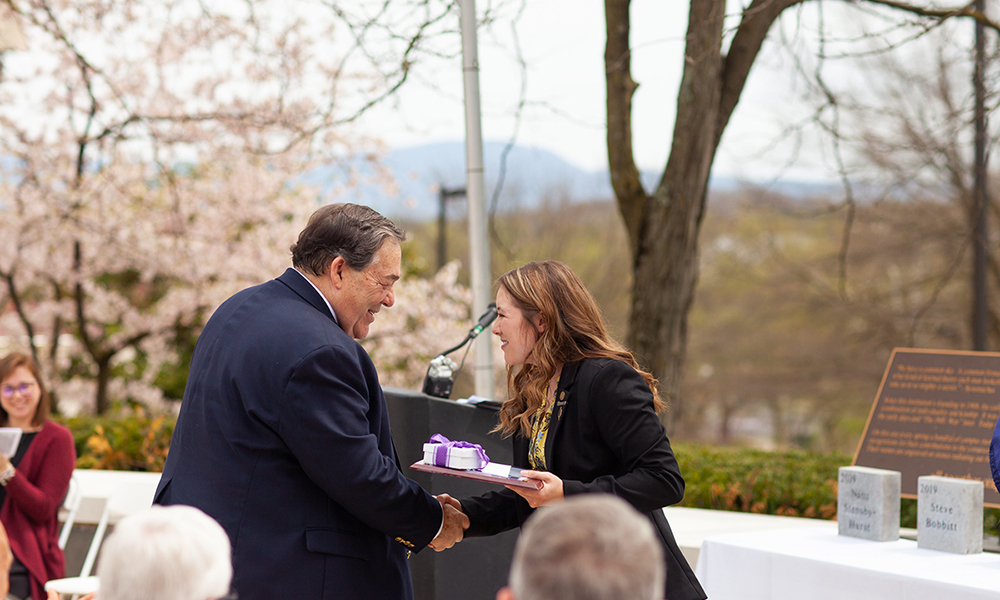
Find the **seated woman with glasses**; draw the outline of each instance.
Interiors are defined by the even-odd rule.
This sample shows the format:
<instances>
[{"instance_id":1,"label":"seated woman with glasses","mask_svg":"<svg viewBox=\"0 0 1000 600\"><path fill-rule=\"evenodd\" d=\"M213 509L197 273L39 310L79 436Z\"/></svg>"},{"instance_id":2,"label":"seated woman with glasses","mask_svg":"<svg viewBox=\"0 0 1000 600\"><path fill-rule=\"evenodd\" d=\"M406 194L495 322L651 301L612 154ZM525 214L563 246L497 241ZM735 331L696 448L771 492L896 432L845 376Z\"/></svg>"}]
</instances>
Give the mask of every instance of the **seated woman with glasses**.
<instances>
[{"instance_id":1,"label":"seated woman with glasses","mask_svg":"<svg viewBox=\"0 0 1000 600\"><path fill-rule=\"evenodd\" d=\"M22 353L12 353L0 360L0 426L21 429L22 435L13 456L0 455L0 521L6 529L14 559L10 572L10 595L22 599L44 600L44 585L47 580L65 577L65 561L63 552L58 546L58 510L68 490L76 459L74 440L69 430L49 420L50 399L37 364L30 356Z\"/></svg>"}]
</instances>

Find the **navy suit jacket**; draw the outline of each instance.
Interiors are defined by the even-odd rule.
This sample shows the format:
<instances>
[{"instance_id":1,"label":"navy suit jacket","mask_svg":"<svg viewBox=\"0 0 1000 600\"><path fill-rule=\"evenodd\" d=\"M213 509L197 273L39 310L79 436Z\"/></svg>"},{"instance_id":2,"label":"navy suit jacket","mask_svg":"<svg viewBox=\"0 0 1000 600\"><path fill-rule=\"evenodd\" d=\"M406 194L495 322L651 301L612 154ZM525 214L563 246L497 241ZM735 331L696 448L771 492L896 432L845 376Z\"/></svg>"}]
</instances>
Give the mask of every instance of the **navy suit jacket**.
<instances>
[{"instance_id":1,"label":"navy suit jacket","mask_svg":"<svg viewBox=\"0 0 1000 600\"><path fill-rule=\"evenodd\" d=\"M155 502L196 506L217 520L228 533L233 545L234 586L241 600L314 599L411 599L412 587L407 559L409 550L420 550L432 540L441 526L442 510L435 498L401 474L392 441L386 405L374 365L363 348L337 325L320 295L300 274L289 268L280 278L243 291L223 303L206 325L196 345L182 406Z\"/></svg>"}]
</instances>

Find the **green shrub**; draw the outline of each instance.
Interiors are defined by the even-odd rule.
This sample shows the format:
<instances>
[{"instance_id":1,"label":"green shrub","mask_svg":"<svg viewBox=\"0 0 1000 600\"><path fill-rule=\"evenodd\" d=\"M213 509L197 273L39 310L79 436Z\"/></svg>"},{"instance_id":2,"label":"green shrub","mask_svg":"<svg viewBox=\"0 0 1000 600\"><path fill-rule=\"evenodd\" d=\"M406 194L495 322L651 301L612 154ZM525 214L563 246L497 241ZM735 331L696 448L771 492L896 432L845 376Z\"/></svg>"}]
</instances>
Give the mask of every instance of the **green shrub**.
<instances>
[{"instance_id":1,"label":"green shrub","mask_svg":"<svg viewBox=\"0 0 1000 600\"><path fill-rule=\"evenodd\" d=\"M680 506L770 514L830 519L835 518L837 507L837 467L850 463L850 457L841 453L823 454L799 450L772 452L760 450L685 444L675 444L675 451L686 482L686 494Z\"/></svg>"},{"instance_id":2,"label":"green shrub","mask_svg":"<svg viewBox=\"0 0 1000 600\"><path fill-rule=\"evenodd\" d=\"M686 485L685 497L679 506L826 519L835 519L837 510L837 469L851 463L850 455L839 453L820 453L801 450L772 451L678 443L674 448ZM78 417L59 420L73 432L76 447L78 468L161 472L175 424L174 417L149 416L139 407L129 416ZM916 528L916 500L903 498L901 509L901 527ZM1000 518L1000 509L985 509L984 528L987 533L995 534Z\"/></svg>"},{"instance_id":3,"label":"green shrub","mask_svg":"<svg viewBox=\"0 0 1000 600\"><path fill-rule=\"evenodd\" d=\"M681 443L673 445L686 485L685 497L680 506L814 518L835 519L837 510L837 479L839 466L851 465L852 456L841 453L820 453L798 450L772 452L759 450L686 444ZM916 499L903 498L901 502L901 528L916 528ZM994 535L1000 522L1000 509L986 508L984 512L984 532Z\"/></svg>"},{"instance_id":4,"label":"green shrub","mask_svg":"<svg viewBox=\"0 0 1000 600\"><path fill-rule=\"evenodd\" d=\"M77 455L77 468L159 472L163 469L175 423L174 417L161 416L151 417L140 409L136 409L134 414L126 417L90 416L59 419L73 433Z\"/></svg>"}]
</instances>

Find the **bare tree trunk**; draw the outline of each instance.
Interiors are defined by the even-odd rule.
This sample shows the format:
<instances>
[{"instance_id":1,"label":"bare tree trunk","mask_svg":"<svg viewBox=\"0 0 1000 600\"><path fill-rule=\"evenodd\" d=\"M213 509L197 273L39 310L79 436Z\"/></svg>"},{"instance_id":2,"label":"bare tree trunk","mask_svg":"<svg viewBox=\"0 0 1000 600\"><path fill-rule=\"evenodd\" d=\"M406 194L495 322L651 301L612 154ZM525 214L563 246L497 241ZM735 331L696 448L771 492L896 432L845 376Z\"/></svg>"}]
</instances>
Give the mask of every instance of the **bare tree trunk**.
<instances>
[{"instance_id":1,"label":"bare tree trunk","mask_svg":"<svg viewBox=\"0 0 1000 600\"><path fill-rule=\"evenodd\" d=\"M97 383L95 397L95 414L104 416L109 408L108 395L108 386L111 376L111 356L105 356L95 362L98 370L97 374L96 383Z\"/></svg>"},{"instance_id":2,"label":"bare tree trunk","mask_svg":"<svg viewBox=\"0 0 1000 600\"><path fill-rule=\"evenodd\" d=\"M687 336L687 318L697 276L697 243L710 169L715 149L715 127L719 110L722 30L725 2L720 0L691 0L686 61L679 96L673 146L663 177L653 196L644 192L631 150L631 97L637 85L631 80L628 41L629 25L627 0L606 1L608 34L606 61L608 85L608 143L612 182L630 238L634 273L632 296L633 300L626 341L640 362L659 379L664 399L673 406L667 429L683 412L679 393Z\"/></svg>"},{"instance_id":3,"label":"bare tree trunk","mask_svg":"<svg viewBox=\"0 0 1000 600\"><path fill-rule=\"evenodd\" d=\"M672 405L671 415L666 421L669 433L684 411L679 393L687 339L687 318L697 279L697 242L704 211L709 175L721 135L738 101L750 69L771 24L783 10L801 0L754 0L744 12L744 19L733 38L729 56L722 55L725 0L691 0L683 76L678 96L676 121L670 155L660 183L652 195L645 193L633 157L631 135L631 98L637 86L630 75L629 0L606 0L607 47L606 54L608 144L611 181L630 238L634 276L632 306L626 342L639 361L659 379L664 399Z\"/></svg>"},{"instance_id":4,"label":"bare tree trunk","mask_svg":"<svg viewBox=\"0 0 1000 600\"><path fill-rule=\"evenodd\" d=\"M785 404L779 396L767 398L766 403L770 414L772 426L772 433L771 438L778 448L782 448L786 447L788 442L788 417L785 408Z\"/></svg>"},{"instance_id":5,"label":"bare tree trunk","mask_svg":"<svg viewBox=\"0 0 1000 600\"><path fill-rule=\"evenodd\" d=\"M667 164L657 189L650 195L644 190L633 158L631 128L631 100L637 86L630 73L629 20L630 0L605 0L607 37L605 58L607 93L607 137L611 183L630 238L634 272L633 303L626 341L641 363L659 379L664 398L672 404L672 415L666 422L670 433L684 410L679 394L687 340L687 318L697 279L697 242L704 211L709 175L720 139L738 102L751 68L770 28L783 11L805 0L751 0L743 10L741 21L733 34L727 53L723 54L723 20L727 0L691 0L682 81L678 96L674 134ZM953 8L914 5L901 0L869 0L934 22L956 17L972 17L1000 32L1000 25L969 4Z\"/></svg>"},{"instance_id":6,"label":"bare tree trunk","mask_svg":"<svg viewBox=\"0 0 1000 600\"><path fill-rule=\"evenodd\" d=\"M723 445L728 445L732 439L732 419L736 412L739 402L739 398L719 393L723 399L718 402L719 412L719 437L718 442Z\"/></svg>"},{"instance_id":7,"label":"bare tree trunk","mask_svg":"<svg viewBox=\"0 0 1000 600\"><path fill-rule=\"evenodd\" d=\"M21 322L25 330L31 355L37 364L41 364L38 359L37 347L35 341L35 333L33 325L27 314L20 294L15 283L15 269L13 267L9 273L2 273L0 275L6 282L10 299Z\"/></svg>"}]
</instances>

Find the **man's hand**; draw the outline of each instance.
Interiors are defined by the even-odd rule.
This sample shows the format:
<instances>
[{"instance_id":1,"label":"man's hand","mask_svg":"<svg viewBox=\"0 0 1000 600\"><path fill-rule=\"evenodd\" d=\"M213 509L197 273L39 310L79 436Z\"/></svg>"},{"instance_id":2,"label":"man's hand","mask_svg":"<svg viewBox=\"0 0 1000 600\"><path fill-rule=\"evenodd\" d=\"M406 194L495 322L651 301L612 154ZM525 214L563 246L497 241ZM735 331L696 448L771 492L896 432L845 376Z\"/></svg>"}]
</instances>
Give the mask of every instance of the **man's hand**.
<instances>
[{"instance_id":1,"label":"man's hand","mask_svg":"<svg viewBox=\"0 0 1000 600\"><path fill-rule=\"evenodd\" d=\"M459 501L448 494L440 494L434 497L440 502L442 506L451 505L459 511L464 513L464 509Z\"/></svg>"},{"instance_id":2,"label":"man's hand","mask_svg":"<svg viewBox=\"0 0 1000 600\"><path fill-rule=\"evenodd\" d=\"M442 504L443 514L443 525L441 531L436 538L430 542L429 547L439 552L449 548L463 539L464 531L468 528L470 523L468 518L460 509L460 503L446 495L441 495L447 498L437 497L438 501Z\"/></svg>"}]
</instances>

